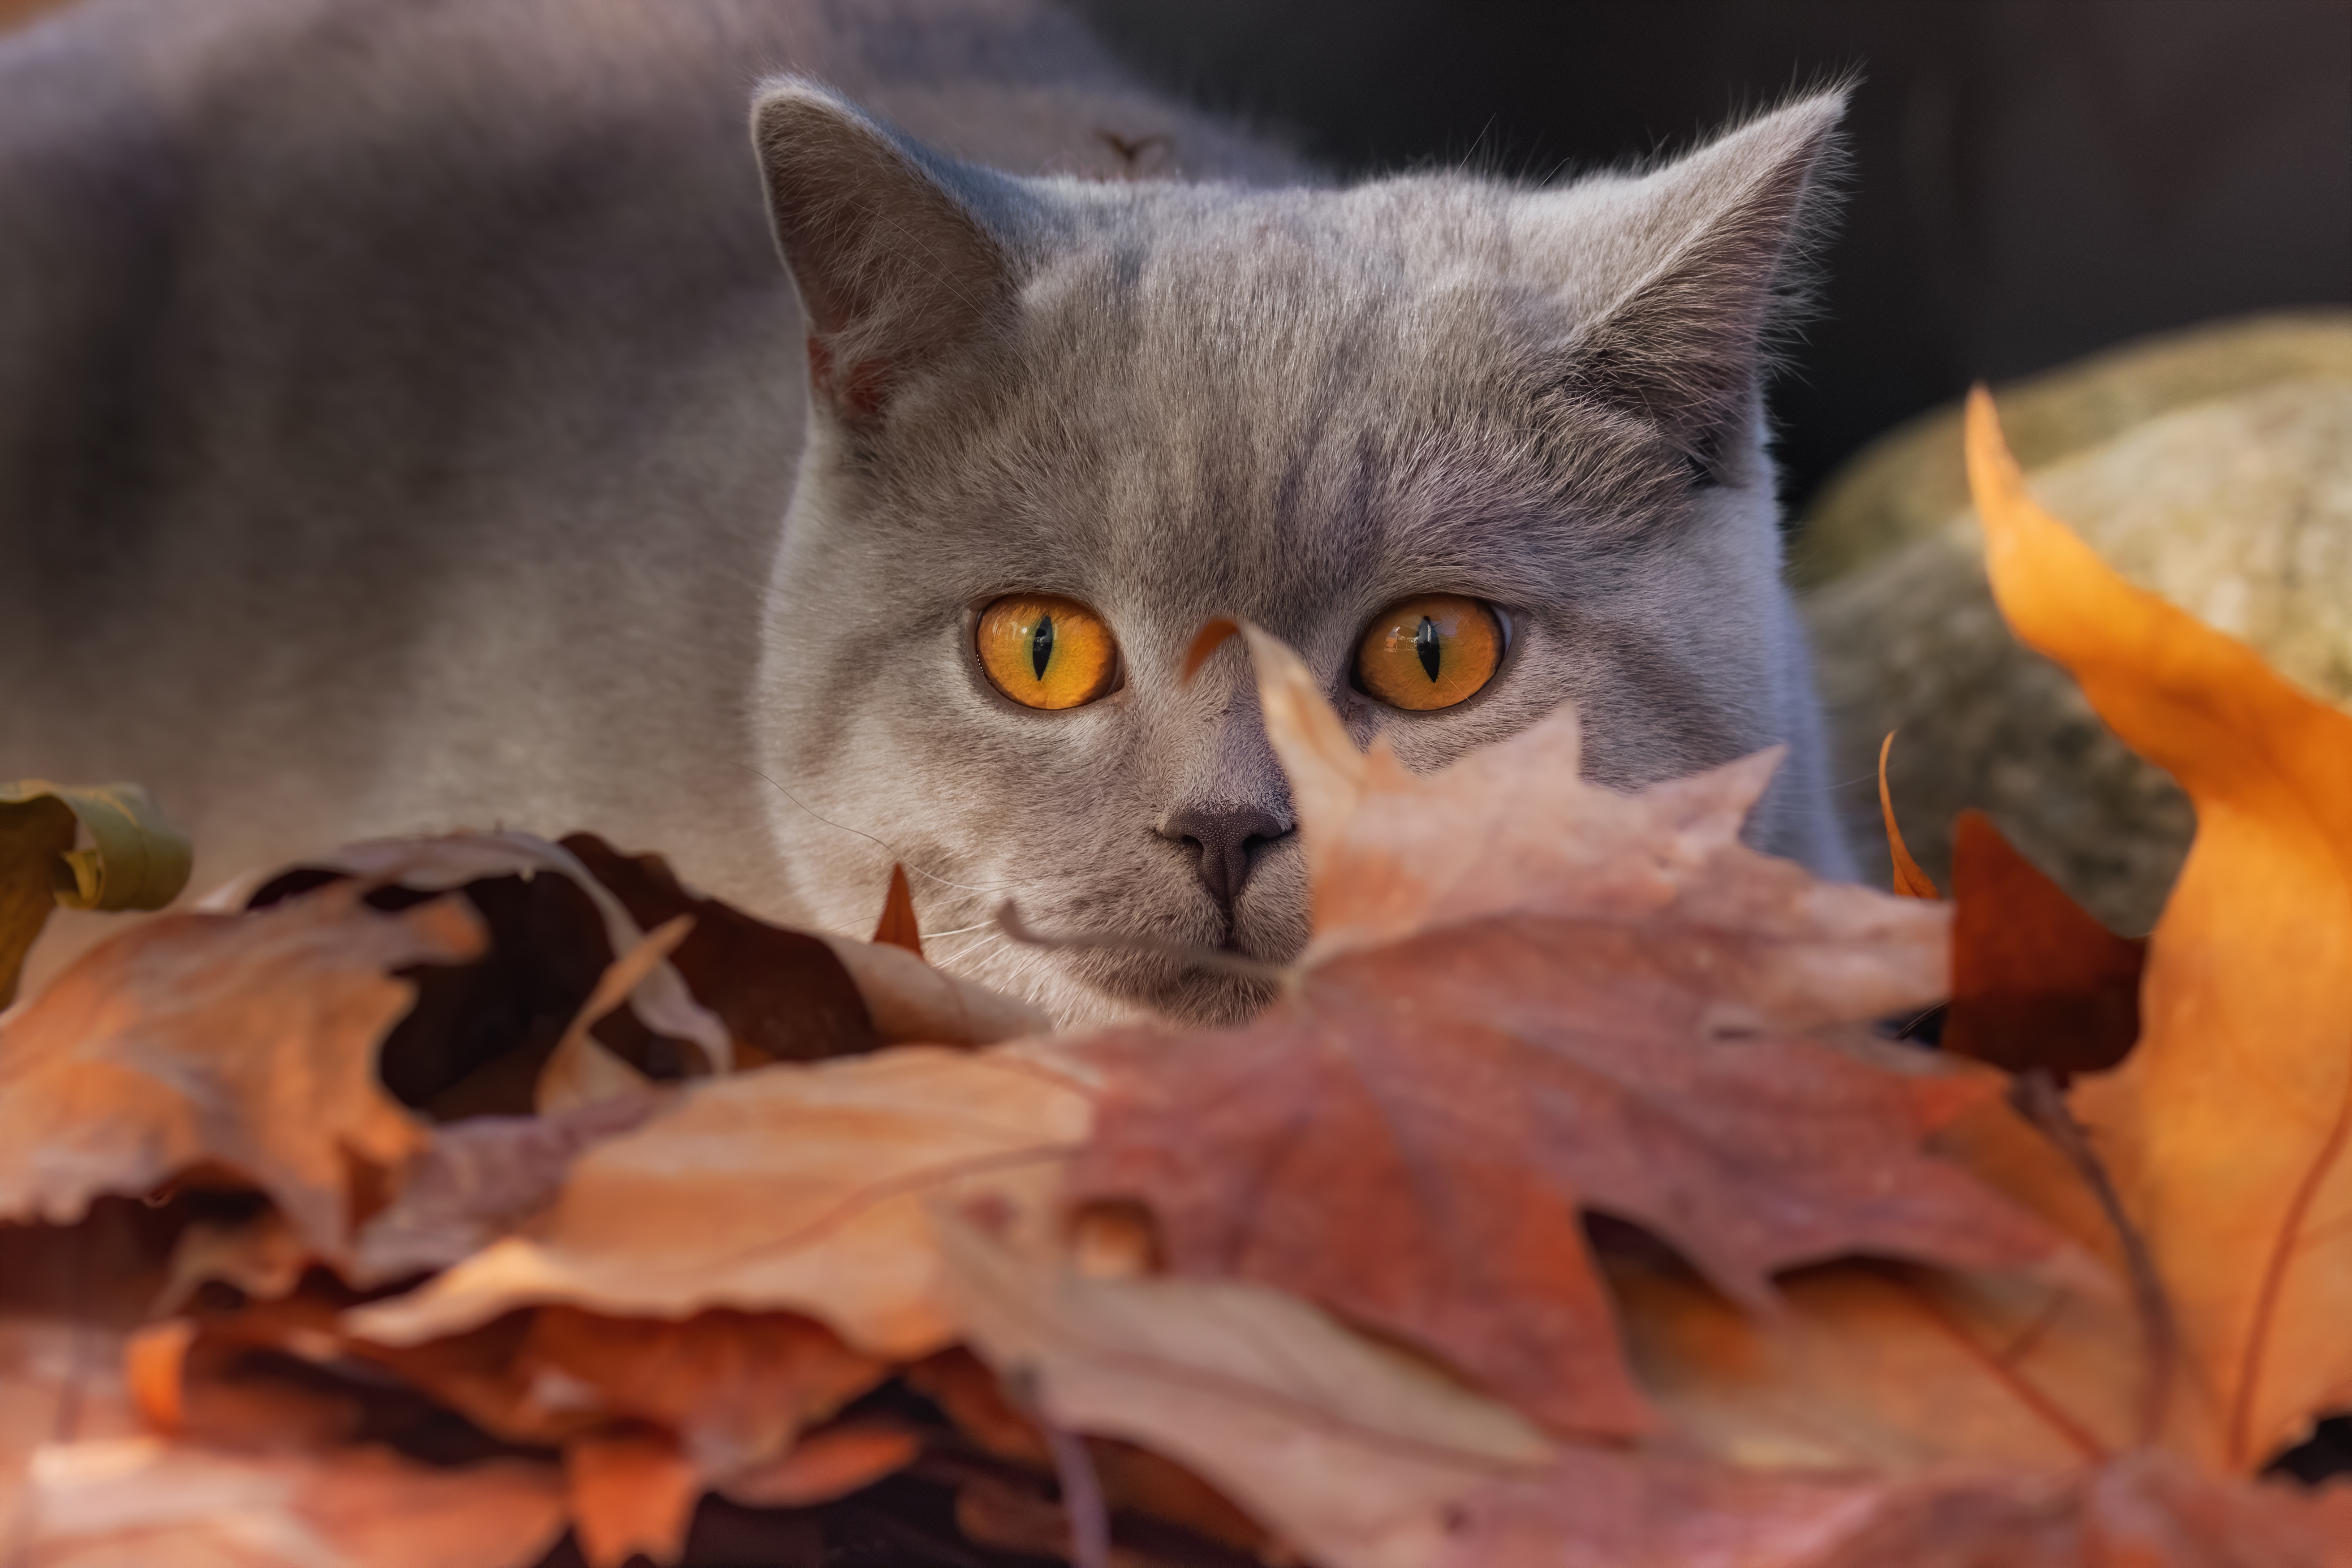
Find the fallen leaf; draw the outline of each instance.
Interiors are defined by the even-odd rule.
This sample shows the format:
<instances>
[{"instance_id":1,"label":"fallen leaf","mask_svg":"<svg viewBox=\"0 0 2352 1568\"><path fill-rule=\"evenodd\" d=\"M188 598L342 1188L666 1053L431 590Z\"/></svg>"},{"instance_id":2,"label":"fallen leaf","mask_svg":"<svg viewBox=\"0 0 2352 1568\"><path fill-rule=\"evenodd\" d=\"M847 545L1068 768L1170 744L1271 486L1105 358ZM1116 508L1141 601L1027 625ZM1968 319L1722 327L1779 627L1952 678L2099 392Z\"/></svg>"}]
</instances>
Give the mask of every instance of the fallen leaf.
<instances>
[{"instance_id":1,"label":"fallen leaf","mask_svg":"<svg viewBox=\"0 0 2352 1568\"><path fill-rule=\"evenodd\" d=\"M1878 761L1878 791L1893 869L1893 891L1899 896L1934 900L1941 897L1936 885L1907 850L1896 820L1887 781L1887 762L1895 732L1890 731L1884 739Z\"/></svg>"},{"instance_id":2,"label":"fallen leaf","mask_svg":"<svg viewBox=\"0 0 2352 1568\"><path fill-rule=\"evenodd\" d=\"M121 1376L121 1339L83 1322L0 1319L0 1526L14 1560L34 1568L167 1563L178 1568L315 1568L329 1563L354 1568L526 1568L553 1546L562 1530L562 1489L551 1466L510 1460L452 1468L428 1467L367 1446L312 1453L239 1453L173 1441L142 1428Z\"/></svg>"},{"instance_id":3,"label":"fallen leaf","mask_svg":"<svg viewBox=\"0 0 2352 1568\"><path fill-rule=\"evenodd\" d=\"M236 885L206 900L215 907L265 907L278 898L349 877L372 892L462 893L489 930L489 951L469 969L422 973L417 1006L382 1054L381 1071L396 1095L446 1121L463 1115L528 1110L543 1060L613 962L637 947L645 934L625 907L571 850L521 832L498 832L389 839L350 845L265 879L246 898ZM627 1007L601 1021L598 1037L640 1071L667 1079L732 1069L732 1049L728 1026L696 999L674 965L665 960L647 969L630 994Z\"/></svg>"},{"instance_id":4,"label":"fallen leaf","mask_svg":"<svg viewBox=\"0 0 2352 1568\"><path fill-rule=\"evenodd\" d=\"M1954 888L1953 993L1938 1040L1942 1048L2016 1072L2044 1068L2063 1084L2074 1074L2112 1068L2131 1048L2139 1032L2139 991L2147 942L2116 936L2014 848L1983 813L1968 809L1957 819L1952 871Z\"/></svg>"},{"instance_id":5,"label":"fallen leaf","mask_svg":"<svg viewBox=\"0 0 2352 1568\"><path fill-rule=\"evenodd\" d=\"M1597 1210L1654 1231L1740 1301L1768 1308L1771 1270L1858 1251L1996 1268L2054 1256L2058 1237L1924 1146L1936 1129L2000 1093L1991 1075L1949 1071L1917 1053L1835 1046L1796 1031L1932 1001L1945 986L1946 909L1815 880L1738 842L1740 822L1770 775L1771 755L1627 795L1578 782L1575 716L1567 712L1428 778L1414 778L1377 744L1350 788L1322 791L1348 813L1335 823L1302 807L1318 922L1305 967L1253 1025L1206 1036L1130 1029L1064 1049L1097 1062L1107 1082L1095 1138L1071 1174L1076 1198L1141 1200L1158 1218L1176 1272L1248 1279L1291 1290L1433 1351L1560 1430L1627 1435L1654 1424L1623 1365L1607 1296L1586 1251L1585 1214ZM1336 773L1328 712L1292 728L1313 688L1286 647L1251 629L1276 750Z\"/></svg>"},{"instance_id":6,"label":"fallen leaf","mask_svg":"<svg viewBox=\"0 0 2352 1568\"><path fill-rule=\"evenodd\" d=\"M900 946L919 958L923 956L919 925L911 901L911 894L902 864L893 864L883 913L871 940L875 943Z\"/></svg>"},{"instance_id":7,"label":"fallen leaf","mask_svg":"<svg viewBox=\"0 0 2352 1568\"><path fill-rule=\"evenodd\" d=\"M2315 1415L2352 1400L2352 719L2292 687L2246 646L2122 581L2062 523L2035 506L2002 442L1990 399L1980 389L1969 398L1966 453L1996 598L2020 640L2064 666L2118 738L2177 778L2197 806L2198 834L2148 948L2139 1044L2116 1070L2078 1079L2071 1099L2157 1267L2179 1321L2188 1373L2211 1392L2215 1419L2170 1434L2190 1454L2248 1470L2304 1435Z\"/></svg>"},{"instance_id":8,"label":"fallen leaf","mask_svg":"<svg viewBox=\"0 0 2352 1568\"><path fill-rule=\"evenodd\" d=\"M1446 1536L1451 1510L1486 1483L1539 1471L1553 1453L1544 1436L1507 1407L1475 1394L1418 1361L1351 1334L1310 1305L1257 1285L1176 1279L1090 1280L953 1219L941 1219L940 1242L957 1309L972 1344L1007 1383L1025 1389L1045 1418L1066 1430L1126 1439L1177 1461L1326 1568L1423 1568Z\"/></svg>"},{"instance_id":9,"label":"fallen leaf","mask_svg":"<svg viewBox=\"0 0 2352 1568\"><path fill-rule=\"evenodd\" d=\"M665 962L692 930L694 916L679 915L646 934L635 946L616 956L599 979L541 1070L534 1092L534 1107L541 1116L562 1115L610 1100L646 1098L655 1092L652 1079L595 1040L591 1028L625 1005L650 971Z\"/></svg>"},{"instance_id":10,"label":"fallen leaf","mask_svg":"<svg viewBox=\"0 0 2352 1568\"><path fill-rule=\"evenodd\" d=\"M0 1028L0 1215L70 1223L100 1194L142 1194L198 1163L228 1167L268 1194L316 1257L349 1257L356 1171L393 1172L425 1144L425 1130L376 1081L375 1047L409 1005L415 988L392 972L415 964L461 962L481 952L480 924L459 904L437 900L386 914L360 902L356 887L334 887L255 915L183 914L160 917L87 953Z\"/></svg>"},{"instance_id":11,"label":"fallen leaf","mask_svg":"<svg viewBox=\"0 0 2352 1568\"><path fill-rule=\"evenodd\" d=\"M553 1203L573 1163L585 1149L639 1125L660 1103L650 1099L611 1099L556 1116L483 1116L434 1128L424 1149L405 1167L398 1193L362 1226L343 1277L355 1287L374 1288L450 1266L513 1231ZM247 1292L270 1298L284 1292L263 1286ZM215 1276L240 1284L233 1274Z\"/></svg>"},{"instance_id":12,"label":"fallen leaf","mask_svg":"<svg viewBox=\"0 0 2352 1568\"><path fill-rule=\"evenodd\" d=\"M55 908L114 910L163 909L184 889L191 868L191 848L185 837L163 819L143 790L133 784L79 788L28 780L0 784L0 1010L14 1002L26 955ZM75 847L82 831L92 840L87 850Z\"/></svg>"},{"instance_id":13,"label":"fallen leaf","mask_svg":"<svg viewBox=\"0 0 2352 1568\"><path fill-rule=\"evenodd\" d=\"M1003 1049L981 1052L904 1047L823 1063L786 1064L688 1086L637 1129L593 1145L576 1161L557 1204L522 1234L496 1243L408 1295L355 1310L348 1321L354 1336L401 1346L464 1332L519 1307L563 1302L614 1317L680 1317L712 1308L801 1312L828 1323L858 1349L888 1360L914 1359L954 1341L958 1326L938 1303L930 1199L987 1205L1028 1229L1051 1228L1063 1165L1092 1123L1091 1097L1059 1075Z\"/></svg>"},{"instance_id":14,"label":"fallen leaf","mask_svg":"<svg viewBox=\"0 0 2352 1568\"><path fill-rule=\"evenodd\" d=\"M2200 1473L2173 1457L2138 1451L2098 1466L2060 1470L1960 1468L1896 1479L1846 1474L1759 1473L1587 1449L1570 1452L1546 1479L1504 1483L1464 1500L1449 1546L1428 1568L1554 1568L1588 1563L1622 1568L2076 1568L2110 1563L2139 1568L2341 1568L2352 1556L2352 1488L2314 1494Z\"/></svg>"},{"instance_id":15,"label":"fallen leaf","mask_svg":"<svg viewBox=\"0 0 2352 1568\"><path fill-rule=\"evenodd\" d=\"M678 1562L703 1485L696 1468L673 1444L655 1436L630 1434L582 1440L568 1447L565 1455L569 1510L574 1521L576 1540L589 1568L619 1568L639 1552L661 1568Z\"/></svg>"},{"instance_id":16,"label":"fallen leaf","mask_svg":"<svg viewBox=\"0 0 2352 1568\"><path fill-rule=\"evenodd\" d=\"M765 1508L804 1508L825 1502L868 1486L907 1467L920 1454L921 1436L908 1428L875 1420L842 1422L803 1436L784 1454L762 1465L735 1473L719 1489L729 1499L747 1506Z\"/></svg>"},{"instance_id":17,"label":"fallen leaf","mask_svg":"<svg viewBox=\"0 0 2352 1568\"><path fill-rule=\"evenodd\" d=\"M2146 1348L2129 1302L2020 1276L1970 1276L1878 1263L1835 1263L1783 1278L1781 1308L1767 1316L1746 1312L1695 1279L1668 1268L1617 1260L1610 1272L1633 1364L1644 1390L1668 1416L1677 1447L1747 1468L1906 1472L1994 1458L2013 1466L2066 1469L2138 1442L2147 1371Z\"/></svg>"},{"instance_id":18,"label":"fallen leaf","mask_svg":"<svg viewBox=\"0 0 2352 1568\"><path fill-rule=\"evenodd\" d=\"M694 925L671 959L698 1001L719 1016L736 1044L739 1068L775 1061L803 1061L864 1053L884 1042L876 1032L858 985L825 940L770 924L685 888L659 856L624 856L593 835L580 834L561 841L645 928L650 930L683 914L694 916Z\"/></svg>"}]
</instances>

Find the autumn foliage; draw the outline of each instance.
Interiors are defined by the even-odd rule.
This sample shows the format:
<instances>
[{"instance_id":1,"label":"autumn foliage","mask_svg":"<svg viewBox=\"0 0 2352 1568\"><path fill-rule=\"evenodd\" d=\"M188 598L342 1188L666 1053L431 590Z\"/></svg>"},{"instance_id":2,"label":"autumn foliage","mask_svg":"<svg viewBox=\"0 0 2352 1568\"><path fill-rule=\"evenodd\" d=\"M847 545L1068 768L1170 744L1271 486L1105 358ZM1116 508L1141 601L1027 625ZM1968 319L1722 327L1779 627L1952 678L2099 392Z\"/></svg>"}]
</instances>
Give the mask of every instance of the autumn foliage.
<instances>
[{"instance_id":1,"label":"autumn foliage","mask_svg":"<svg viewBox=\"0 0 2352 1568\"><path fill-rule=\"evenodd\" d=\"M2199 840L2152 938L2109 934L1979 818L1962 823L1950 904L1907 862L1907 897L1821 882L1740 841L1771 753L1626 795L1580 782L1573 712L1426 777L1351 744L1297 657L1255 627L1197 658L1250 658L1301 817L1316 934L1255 1022L1213 1033L1141 1024L1078 1037L925 965L907 879L894 874L874 943L783 931L693 893L652 858L506 833L353 847L125 931L0 1019L0 1517L25 1563L524 1564L838 1560L852 1534L921 1561L1413 1568L2315 1567L2352 1563L2352 1489L2262 1479L2267 1461L2352 1397L2352 721L2292 689L2243 647L2122 583L2029 499L1980 394L1968 446L1995 592L2019 638L2064 665L2116 733L2175 775L2198 805ZM76 866L103 872L56 805L0 818L0 913L30 929ZM1933 1015L1944 1049L1887 1037Z\"/></svg>"}]
</instances>

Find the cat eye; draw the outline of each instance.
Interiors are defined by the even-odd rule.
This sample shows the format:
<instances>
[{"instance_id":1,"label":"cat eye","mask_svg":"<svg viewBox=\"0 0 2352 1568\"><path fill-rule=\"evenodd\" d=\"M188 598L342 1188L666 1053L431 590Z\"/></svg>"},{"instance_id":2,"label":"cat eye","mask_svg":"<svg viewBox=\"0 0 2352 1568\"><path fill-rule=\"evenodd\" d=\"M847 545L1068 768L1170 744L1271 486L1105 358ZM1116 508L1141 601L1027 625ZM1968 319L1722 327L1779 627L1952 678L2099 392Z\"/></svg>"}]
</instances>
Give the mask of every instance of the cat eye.
<instances>
[{"instance_id":1,"label":"cat eye","mask_svg":"<svg viewBox=\"0 0 2352 1568\"><path fill-rule=\"evenodd\" d=\"M1096 613L1074 600L1054 595L1017 595L998 598L981 614L976 647L983 668L992 683L1009 699L1029 708L1052 710L1079 707L1107 695L1115 685L1118 666L1117 645L1109 627Z\"/></svg>"},{"instance_id":2,"label":"cat eye","mask_svg":"<svg viewBox=\"0 0 2352 1568\"><path fill-rule=\"evenodd\" d=\"M1416 711L1447 709L1466 700L1486 686L1499 667L1505 646L1504 629L1496 612L1478 599L1454 595L1436 594L1414 596L1393 606L1370 623L1358 647L1355 667L1356 682L1361 690L1391 707Z\"/></svg>"}]
</instances>

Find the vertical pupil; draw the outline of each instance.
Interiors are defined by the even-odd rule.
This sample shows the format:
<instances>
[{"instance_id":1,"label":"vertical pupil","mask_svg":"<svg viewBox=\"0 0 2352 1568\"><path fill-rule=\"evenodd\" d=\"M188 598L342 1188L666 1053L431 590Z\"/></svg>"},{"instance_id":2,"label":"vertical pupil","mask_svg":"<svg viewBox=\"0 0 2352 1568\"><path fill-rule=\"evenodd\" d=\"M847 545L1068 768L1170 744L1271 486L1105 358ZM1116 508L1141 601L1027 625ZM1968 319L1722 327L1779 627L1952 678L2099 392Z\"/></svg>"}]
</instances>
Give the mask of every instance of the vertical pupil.
<instances>
[{"instance_id":1,"label":"vertical pupil","mask_svg":"<svg viewBox=\"0 0 2352 1568\"><path fill-rule=\"evenodd\" d=\"M1035 678L1042 682L1051 659L1054 641L1054 624L1052 616L1041 616L1032 635L1031 660Z\"/></svg>"},{"instance_id":2,"label":"vertical pupil","mask_svg":"<svg viewBox=\"0 0 2352 1568\"><path fill-rule=\"evenodd\" d=\"M1441 660L1441 642L1439 629L1433 618L1425 616L1422 618L1414 638L1414 647L1420 662L1431 681L1434 684L1439 679Z\"/></svg>"}]
</instances>

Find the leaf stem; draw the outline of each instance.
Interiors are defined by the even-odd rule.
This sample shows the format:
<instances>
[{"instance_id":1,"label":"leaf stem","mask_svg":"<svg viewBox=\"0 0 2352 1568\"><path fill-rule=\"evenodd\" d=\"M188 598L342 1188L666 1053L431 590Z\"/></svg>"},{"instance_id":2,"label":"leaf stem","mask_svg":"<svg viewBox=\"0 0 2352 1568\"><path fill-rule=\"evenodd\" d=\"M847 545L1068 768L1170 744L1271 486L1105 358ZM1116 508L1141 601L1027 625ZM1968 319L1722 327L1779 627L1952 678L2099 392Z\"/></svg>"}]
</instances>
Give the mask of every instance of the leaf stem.
<instances>
[{"instance_id":1,"label":"leaf stem","mask_svg":"<svg viewBox=\"0 0 2352 1568\"><path fill-rule=\"evenodd\" d=\"M2179 1334L2169 1300L2144 1237L2129 1218L2104 1165L2069 1110L2050 1070L2035 1067L2018 1076L2010 1093L2012 1105L2053 1142L2087 1182L2118 1238L2131 1279L2136 1310L2141 1325L2147 1375L2140 1407L2138 1440L2144 1446L2153 1441L2164 1426L2178 1354Z\"/></svg>"}]
</instances>

